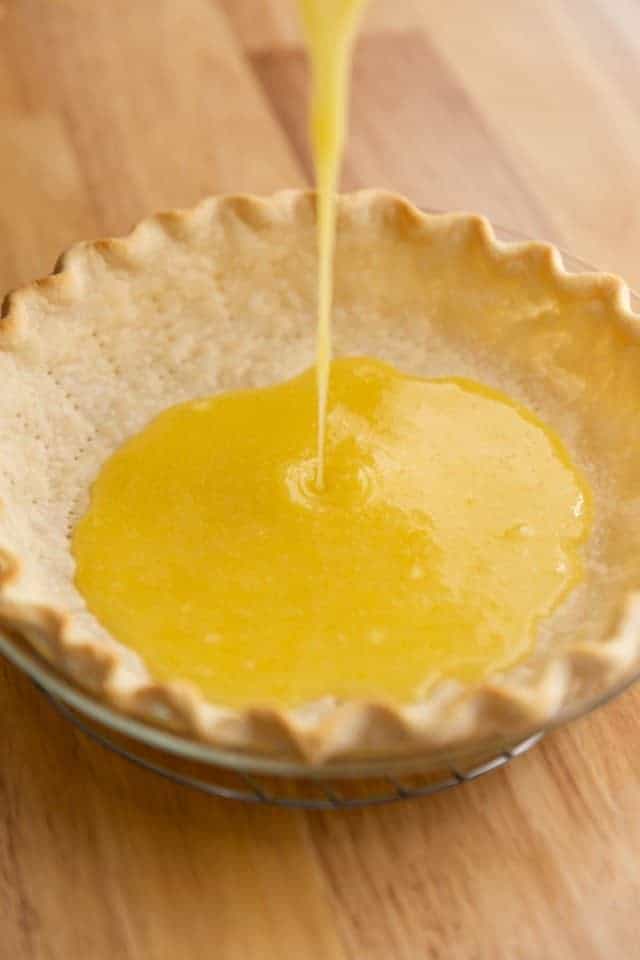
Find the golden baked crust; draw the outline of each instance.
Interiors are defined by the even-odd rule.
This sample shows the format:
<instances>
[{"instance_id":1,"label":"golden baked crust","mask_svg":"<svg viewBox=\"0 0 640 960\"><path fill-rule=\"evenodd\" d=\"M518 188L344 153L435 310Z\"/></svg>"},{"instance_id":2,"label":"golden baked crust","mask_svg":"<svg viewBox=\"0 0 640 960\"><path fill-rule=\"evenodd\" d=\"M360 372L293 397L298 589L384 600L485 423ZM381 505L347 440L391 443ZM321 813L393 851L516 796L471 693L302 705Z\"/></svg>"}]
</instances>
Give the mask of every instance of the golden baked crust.
<instances>
[{"instance_id":1,"label":"golden baked crust","mask_svg":"<svg viewBox=\"0 0 640 960\"><path fill-rule=\"evenodd\" d=\"M375 355L421 375L470 376L510 392L552 424L588 475L595 494L595 529L587 550L586 580L541 629L534 655L488 683L467 687L444 681L427 700L397 709L381 703L336 703L331 697L298 710L232 710L209 703L187 683L154 683L137 655L121 646L92 618L74 585L68 533L87 504L89 484L107 456L165 406L212 392L261 385L290 376L313 363L315 256L314 195L289 191L264 199L242 196L207 199L192 211L164 213L141 223L127 238L77 245L61 258L54 275L8 296L0 326L0 628L22 636L65 674L121 710L225 748L296 756L318 764L339 757L422 751L509 736L552 719L567 702L603 690L628 675L640 658L640 445L636 441L640 410L640 323L630 309L628 290L619 278L602 274L567 275L558 252L545 244L498 244L486 219L463 214L425 215L401 198L373 190L340 199L335 301L335 352Z\"/></svg>"}]
</instances>

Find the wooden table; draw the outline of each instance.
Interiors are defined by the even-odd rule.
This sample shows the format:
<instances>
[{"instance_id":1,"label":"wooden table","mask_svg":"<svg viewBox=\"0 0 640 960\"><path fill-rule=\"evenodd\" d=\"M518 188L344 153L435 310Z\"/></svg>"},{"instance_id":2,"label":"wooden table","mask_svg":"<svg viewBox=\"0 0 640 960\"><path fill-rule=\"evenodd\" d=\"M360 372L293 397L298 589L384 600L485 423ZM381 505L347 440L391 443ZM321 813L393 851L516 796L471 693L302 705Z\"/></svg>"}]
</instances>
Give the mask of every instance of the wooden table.
<instances>
[{"instance_id":1,"label":"wooden table","mask_svg":"<svg viewBox=\"0 0 640 960\"><path fill-rule=\"evenodd\" d=\"M0 667L0 955L11 960L262 960L271 956L307 960L458 960L631 958L640 955L640 692L632 691L611 706L559 733L508 769L435 799L358 812L309 814L252 808L206 799L133 768L77 735L14 669ZM191 204L208 191L269 191L310 181L305 132L306 65L289 0L5 0L0 6L0 286L5 289L48 271L60 250L76 239L123 231L151 209ZM550 239L640 286L640 6L633 0L446 0L378 0L368 14L356 60L351 133L344 186L384 185L432 207L478 209L501 223Z\"/></svg>"}]
</instances>

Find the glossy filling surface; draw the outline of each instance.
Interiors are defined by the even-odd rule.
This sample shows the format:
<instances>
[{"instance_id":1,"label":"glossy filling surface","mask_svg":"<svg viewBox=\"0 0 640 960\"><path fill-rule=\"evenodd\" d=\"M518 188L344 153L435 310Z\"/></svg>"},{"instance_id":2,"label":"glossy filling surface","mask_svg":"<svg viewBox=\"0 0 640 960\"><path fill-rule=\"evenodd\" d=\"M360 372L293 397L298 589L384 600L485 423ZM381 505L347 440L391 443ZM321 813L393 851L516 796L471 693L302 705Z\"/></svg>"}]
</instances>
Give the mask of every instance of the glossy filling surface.
<instances>
[{"instance_id":1,"label":"glossy filling surface","mask_svg":"<svg viewBox=\"0 0 640 960\"><path fill-rule=\"evenodd\" d=\"M292 706L329 696L409 702L426 695L443 676L472 683L513 664L531 650L539 620L549 614L582 575L581 546L590 531L589 491L556 436L530 413L495 390L464 380L426 380L405 376L386 364L362 357L334 361L327 420L326 489L318 491L314 371L270 388L217 396L168 409L109 458L93 487L90 506L73 533L78 585L91 610L116 638L142 655L155 678L192 680L213 701L234 706L265 703Z\"/></svg>"}]
</instances>

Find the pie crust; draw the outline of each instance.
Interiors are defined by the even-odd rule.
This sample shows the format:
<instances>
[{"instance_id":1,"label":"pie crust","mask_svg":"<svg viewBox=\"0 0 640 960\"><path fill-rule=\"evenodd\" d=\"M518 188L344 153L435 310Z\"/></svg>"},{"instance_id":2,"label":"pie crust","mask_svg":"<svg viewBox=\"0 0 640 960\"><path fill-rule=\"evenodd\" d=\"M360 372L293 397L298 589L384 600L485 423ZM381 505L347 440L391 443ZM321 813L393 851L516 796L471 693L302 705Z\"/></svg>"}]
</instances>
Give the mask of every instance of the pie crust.
<instances>
[{"instance_id":1,"label":"pie crust","mask_svg":"<svg viewBox=\"0 0 640 960\"><path fill-rule=\"evenodd\" d=\"M291 376L314 363L315 197L307 192L285 191L268 198L236 196L207 199L193 210L163 213L141 223L128 237L76 245L60 259L54 274L6 297L0 324L0 628L23 638L66 676L119 710L223 748L302 759L315 765L346 757L381 757L468 745L493 738L507 740L552 720L567 704L602 693L631 674L640 661L640 321L630 308L629 291L619 278L601 273L567 274L558 251L546 244L500 244L486 219L464 214L426 215L399 197L374 190L340 197L335 292L335 352L377 356L420 376L469 376L512 394L556 429L593 486L595 509L594 531L587 548L585 581L540 629L533 655L516 667L474 686L443 680L427 700L396 708L382 702L336 702L331 696L303 708L234 710L207 702L195 688L182 682L158 683L150 677L139 657L110 636L88 611L75 586L69 532L88 504L88 488L105 458L166 406L219 391L265 385Z\"/></svg>"}]
</instances>

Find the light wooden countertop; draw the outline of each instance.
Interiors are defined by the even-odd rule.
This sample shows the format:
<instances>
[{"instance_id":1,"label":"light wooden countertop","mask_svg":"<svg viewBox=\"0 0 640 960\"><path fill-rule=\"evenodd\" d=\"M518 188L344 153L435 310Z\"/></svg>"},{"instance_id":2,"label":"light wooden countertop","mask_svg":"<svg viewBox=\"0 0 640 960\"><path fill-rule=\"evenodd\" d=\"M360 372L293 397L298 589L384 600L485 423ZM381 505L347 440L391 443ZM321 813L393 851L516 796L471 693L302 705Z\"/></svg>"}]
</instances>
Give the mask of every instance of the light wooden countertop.
<instances>
[{"instance_id":1,"label":"light wooden countertop","mask_svg":"<svg viewBox=\"0 0 640 960\"><path fill-rule=\"evenodd\" d=\"M358 812L303 814L222 803L170 785L111 756L73 731L14 669L1 665L0 678L0 955L14 960L258 960L275 957L311 960L590 960L640 957L640 692L635 689L607 708L557 733L510 768L436 798ZM5 0L0 5L0 290L47 272L60 251L76 239L121 232L155 208L190 205L207 192L271 190L309 182L304 105L306 68L290 0ZM640 6L633 0L376 0L368 14L356 61L351 134L343 186L386 186L432 208L466 208L560 245L640 286Z\"/></svg>"}]
</instances>

